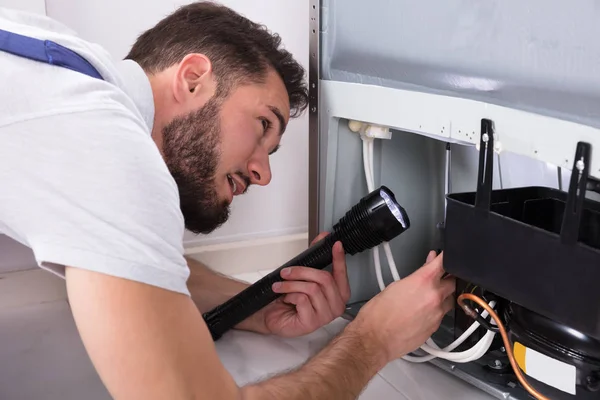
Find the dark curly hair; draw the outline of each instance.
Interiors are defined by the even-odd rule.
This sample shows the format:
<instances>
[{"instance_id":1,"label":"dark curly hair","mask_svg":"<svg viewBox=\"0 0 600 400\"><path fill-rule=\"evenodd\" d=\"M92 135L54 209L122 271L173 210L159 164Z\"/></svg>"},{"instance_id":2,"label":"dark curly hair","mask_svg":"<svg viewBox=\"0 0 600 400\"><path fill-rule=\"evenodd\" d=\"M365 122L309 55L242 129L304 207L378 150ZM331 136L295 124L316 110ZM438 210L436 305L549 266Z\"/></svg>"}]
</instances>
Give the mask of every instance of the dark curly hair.
<instances>
[{"instance_id":1,"label":"dark curly hair","mask_svg":"<svg viewBox=\"0 0 600 400\"><path fill-rule=\"evenodd\" d=\"M272 33L264 26L253 22L229 8L213 2L201 1L181 7L160 21L152 28L140 35L125 58L136 61L147 73L152 74L159 72L179 62L189 53L202 53L211 60L218 86L219 95L225 95L237 84L245 82L263 82L270 67L274 69L283 80L288 93L292 118L301 115L308 105L308 91L305 79L305 70L293 57L291 53L281 47L280 35Z\"/></svg>"}]
</instances>

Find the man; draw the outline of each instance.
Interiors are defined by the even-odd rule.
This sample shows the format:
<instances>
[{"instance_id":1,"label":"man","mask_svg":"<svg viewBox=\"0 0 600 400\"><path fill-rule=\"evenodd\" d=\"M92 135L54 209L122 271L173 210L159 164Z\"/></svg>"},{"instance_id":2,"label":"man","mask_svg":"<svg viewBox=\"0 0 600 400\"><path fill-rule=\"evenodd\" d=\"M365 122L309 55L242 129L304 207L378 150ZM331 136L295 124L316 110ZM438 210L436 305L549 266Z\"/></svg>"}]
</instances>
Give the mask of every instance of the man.
<instances>
[{"instance_id":1,"label":"man","mask_svg":"<svg viewBox=\"0 0 600 400\"><path fill-rule=\"evenodd\" d=\"M308 103L303 68L280 45L280 38L224 7L210 3L196 3L180 8L139 37L124 62L114 62L104 50L81 39L64 26L47 18L5 10L0 11L0 68L2 72L0 172L0 231L31 247L41 267L65 277L72 312L88 354L111 395L117 399L355 399L374 374L388 362L416 349L438 327L442 317L452 307L453 279L443 278L442 257L431 253L425 266L404 280L394 283L364 306L356 319L328 346L296 371L240 388L223 367L201 314L236 294L246 286L216 274L182 257L183 226L195 232L210 232L226 221L232 198L245 192L249 185L267 185L271 178L268 156L277 150L288 120L300 114ZM289 337L306 334L340 316L350 295L341 243L335 243L333 274L295 266L281 274L285 281L273 289L285 295L236 328Z\"/></svg>"}]
</instances>

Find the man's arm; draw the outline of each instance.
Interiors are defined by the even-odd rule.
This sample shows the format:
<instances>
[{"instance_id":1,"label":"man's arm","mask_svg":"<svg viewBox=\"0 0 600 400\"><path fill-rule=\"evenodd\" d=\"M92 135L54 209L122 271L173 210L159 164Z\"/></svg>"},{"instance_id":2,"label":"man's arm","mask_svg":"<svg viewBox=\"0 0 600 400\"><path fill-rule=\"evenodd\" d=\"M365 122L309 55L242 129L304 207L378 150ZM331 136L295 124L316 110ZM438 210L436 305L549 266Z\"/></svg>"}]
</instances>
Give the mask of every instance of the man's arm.
<instances>
[{"instance_id":1,"label":"man's arm","mask_svg":"<svg viewBox=\"0 0 600 400\"><path fill-rule=\"evenodd\" d=\"M190 270L190 274L187 285L193 300L200 313L204 313L225 302L249 286L249 284L218 273L199 261L189 257L185 257ZM242 322L235 327L236 329L247 330L262 333L266 333L266 329L257 314Z\"/></svg>"},{"instance_id":2,"label":"man's arm","mask_svg":"<svg viewBox=\"0 0 600 400\"><path fill-rule=\"evenodd\" d=\"M81 269L67 268L67 289L74 317L85 347L97 371L114 399L208 399L212 400L267 399L355 399L375 373L389 361L417 348L438 326L444 313L449 310L447 300L454 290L452 280L442 278L441 260L437 265L427 266L411 276L393 284L365 306L358 316L337 339L295 372L241 388L235 382L220 361L210 334L193 301L187 296L148 285ZM397 305L410 304L404 308Z\"/></svg>"},{"instance_id":3,"label":"man's arm","mask_svg":"<svg viewBox=\"0 0 600 400\"><path fill-rule=\"evenodd\" d=\"M293 267L290 274L282 276L285 282L274 290L282 295L278 301L262 309L237 325L235 329L247 330L267 334L273 334L288 337L300 336L309 333L339 317L345 310L346 303L350 297L350 288L347 275L345 257L341 243L337 243L332 249L333 263L332 272L305 267ZM221 275L193 258L186 258L190 273L187 285L193 300L202 314L223 303L249 286L249 284ZM313 240L312 245L329 234L324 231Z\"/></svg>"},{"instance_id":4,"label":"man's arm","mask_svg":"<svg viewBox=\"0 0 600 400\"><path fill-rule=\"evenodd\" d=\"M193 300L202 314L223 303L249 286L248 283L236 280L228 276L223 275L211 269L201 262L190 257L186 257L187 264L190 270L190 274L187 285Z\"/></svg>"}]
</instances>

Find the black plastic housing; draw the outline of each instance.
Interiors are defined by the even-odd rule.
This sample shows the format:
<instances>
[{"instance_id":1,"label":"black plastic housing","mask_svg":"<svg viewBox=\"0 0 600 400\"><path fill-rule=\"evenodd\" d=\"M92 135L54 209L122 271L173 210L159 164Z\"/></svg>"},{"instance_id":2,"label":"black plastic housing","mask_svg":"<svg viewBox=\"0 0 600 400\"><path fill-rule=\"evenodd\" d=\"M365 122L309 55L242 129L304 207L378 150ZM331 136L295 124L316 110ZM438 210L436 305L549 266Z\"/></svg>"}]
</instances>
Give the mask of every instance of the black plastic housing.
<instances>
[{"instance_id":1,"label":"black plastic housing","mask_svg":"<svg viewBox=\"0 0 600 400\"><path fill-rule=\"evenodd\" d=\"M527 309L600 340L600 203L585 198L588 170L590 162L590 146L582 141L578 144L573 165L573 172L568 194L554 189L539 187L527 187L492 191L493 151L494 136L491 121L484 119L482 123L479 174L477 192L451 194L447 196L447 213L444 230L444 264L446 271L466 281L471 282ZM577 167L583 166L581 174Z\"/></svg>"},{"instance_id":2,"label":"black plastic housing","mask_svg":"<svg viewBox=\"0 0 600 400\"><path fill-rule=\"evenodd\" d=\"M512 303L506 311L504 317L507 322L507 330L512 343L518 342L528 348L539 352L551 358L559 360L576 368L576 389L577 399L591 398L591 394L595 393L595 398L600 397L600 340L594 339L566 326L516 305ZM536 381L531 381L532 386L551 399L572 399L573 396Z\"/></svg>"},{"instance_id":3,"label":"black plastic housing","mask_svg":"<svg viewBox=\"0 0 600 400\"><path fill-rule=\"evenodd\" d=\"M272 285L276 282L284 280L280 277L281 269L292 266L304 266L319 269L324 269L332 263L332 247L337 241L341 241L346 254L353 255L391 240L410 228L410 221L406 212L396 201L395 196L387 187L382 186L364 197L343 216L333 228L330 234L229 300L203 315L214 340L219 338L230 329L281 296L272 290Z\"/></svg>"}]
</instances>

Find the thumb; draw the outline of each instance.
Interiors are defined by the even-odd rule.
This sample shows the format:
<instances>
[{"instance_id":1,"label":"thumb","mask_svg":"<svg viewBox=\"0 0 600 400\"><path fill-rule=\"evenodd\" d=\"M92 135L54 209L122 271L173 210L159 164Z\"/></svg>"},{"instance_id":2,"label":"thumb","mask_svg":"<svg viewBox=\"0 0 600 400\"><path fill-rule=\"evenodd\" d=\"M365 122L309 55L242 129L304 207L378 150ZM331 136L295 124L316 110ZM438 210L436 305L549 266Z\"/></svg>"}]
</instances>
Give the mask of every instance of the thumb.
<instances>
[{"instance_id":1,"label":"thumb","mask_svg":"<svg viewBox=\"0 0 600 400\"><path fill-rule=\"evenodd\" d=\"M427 258L427 263L421 268L423 272L435 279L441 279L441 278L445 272L443 266L443 252L436 256L435 252L431 251Z\"/></svg>"},{"instance_id":2,"label":"thumb","mask_svg":"<svg viewBox=\"0 0 600 400\"><path fill-rule=\"evenodd\" d=\"M431 262L435 259L437 255L435 251L430 251L426 259L426 264L430 263Z\"/></svg>"}]
</instances>

